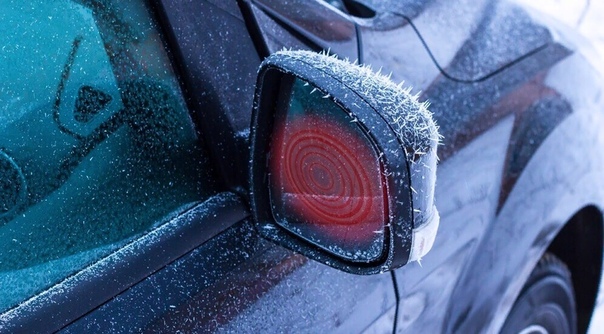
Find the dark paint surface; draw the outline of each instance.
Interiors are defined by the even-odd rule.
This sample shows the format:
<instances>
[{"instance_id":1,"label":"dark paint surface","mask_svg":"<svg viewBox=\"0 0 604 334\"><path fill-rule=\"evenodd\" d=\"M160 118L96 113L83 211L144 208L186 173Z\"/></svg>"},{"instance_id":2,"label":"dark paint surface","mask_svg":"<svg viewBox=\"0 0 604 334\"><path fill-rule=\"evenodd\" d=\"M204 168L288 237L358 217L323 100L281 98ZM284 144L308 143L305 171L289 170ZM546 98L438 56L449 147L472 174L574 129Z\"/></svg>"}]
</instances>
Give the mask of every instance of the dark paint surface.
<instances>
[{"instance_id":1,"label":"dark paint surface","mask_svg":"<svg viewBox=\"0 0 604 334\"><path fill-rule=\"evenodd\" d=\"M583 149L600 147L601 139L597 133L602 124L598 111L602 109L601 82L579 54L573 54L565 42L552 40L548 31L523 13L515 15L495 32L487 26L519 10L506 3L492 3L485 5L486 10L472 14L476 7L465 5L452 10L443 20L431 21L436 13L423 17L431 7L446 6L434 0L424 12L412 15L413 27L407 18L382 16L385 23L379 22L380 17L362 27L366 63L379 65L387 72L392 71L394 80L404 80L419 91L429 101L444 139L439 154L440 158L435 199L441 215L441 223L434 248L422 261L422 267L414 263L396 271L400 297L397 332L493 332L499 328L530 271L561 227L578 209L591 204L600 205L602 198L598 166L602 164L600 155L586 153ZM485 28L479 30L476 39L467 40L468 26L455 30L438 30L438 26L471 19L474 14ZM584 197L575 192L585 174L592 174L594 185L584 189L590 194ZM567 153L585 152L584 157L563 158ZM514 24L523 28L522 33L505 30ZM518 53L505 52L512 45L523 51ZM505 57L495 62L493 57L499 53ZM568 80L582 89L572 89Z\"/></svg>"},{"instance_id":2,"label":"dark paint surface","mask_svg":"<svg viewBox=\"0 0 604 334\"><path fill-rule=\"evenodd\" d=\"M226 230L217 237L166 258L158 268L131 281L127 289L108 288L103 292L116 298L96 301L103 305L88 313L93 303L78 311L60 315L51 323L60 327L78 318L65 332L101 331L192 332L210 331L239 332L283 331L288 332L357 332L365 330L393 332L438 332L471 333L498 331L532 268L567 221L580 209L592 205L599 217L604 200L602 175L604 136L600 131L604 126L601 80L570 40L564 40L511 4L493 1L365 1L378 12L371 20L352 17L320 1L282 3L268 0L228 2L171 0L163 2L166 36L181 69L183 85L187 87L198 125L228 188L242 193L246 186L245 165L247 161L246 124L250 114L256 69L264 53L286 48L331 49L332 53L362 61L391 74L395 82L403 80L433 104L431 108L444 136L436 188L436 203L441 215L440 228L432 251L419 263L408 264L391 275L358 276L342 273L259 239L248 220L244 201L232 198L233 214L219 223ZM33 301L34 311L20 308L8 324L30 326L33 318L48 319L48 301ZM112 278L118 283L126 280L122 274ZM323 20L336 18L337 28ZM135 258L127 267L140 264ZM51 331L53 326L36 328Z\"/></svg>"},{"instance_id":3,"label":"dark paint surface","mask_svg":"<svg viewBox=\"0 0 604 334\"><path fill-rule=\"evenodd\" d=\"M341 12L332 10L324 1L310 1L298 0L290 1L268 0L254 0L247 3L253 10L256 22L260 31L268 52L273 53L285 47L297 47L301 44L309 46L316 51L327 49L343 58L347 58L354 62L358 57L358 49L356 27L347 15ZM288 45L297 38L300 42L293 45Z\"/></svg>"}]
</instances>

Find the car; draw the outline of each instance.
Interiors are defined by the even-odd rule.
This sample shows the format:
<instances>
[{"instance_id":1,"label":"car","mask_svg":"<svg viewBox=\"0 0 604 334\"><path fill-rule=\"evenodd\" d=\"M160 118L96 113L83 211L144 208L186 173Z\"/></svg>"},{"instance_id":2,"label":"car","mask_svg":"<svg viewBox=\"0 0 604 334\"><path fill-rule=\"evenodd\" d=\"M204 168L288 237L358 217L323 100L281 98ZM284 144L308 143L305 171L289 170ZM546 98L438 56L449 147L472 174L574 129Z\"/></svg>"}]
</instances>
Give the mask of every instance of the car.
<instances>
[{"instance_id":1,"label":"car","mask_svg":"<svg viewBox=\"0 0 604 334\"><path fill-rule=\"evenodd\" d=\"M288 0L131 0L69 0L20 2L1 0L0 231L0 332L227 332L576 333L588 331L601 279L603 246L604 160L602 77L588 44L572 30L516 2L492 0ZM300 129L316 136L304 146L298 146Z\"/></svg>"}]
</instances>

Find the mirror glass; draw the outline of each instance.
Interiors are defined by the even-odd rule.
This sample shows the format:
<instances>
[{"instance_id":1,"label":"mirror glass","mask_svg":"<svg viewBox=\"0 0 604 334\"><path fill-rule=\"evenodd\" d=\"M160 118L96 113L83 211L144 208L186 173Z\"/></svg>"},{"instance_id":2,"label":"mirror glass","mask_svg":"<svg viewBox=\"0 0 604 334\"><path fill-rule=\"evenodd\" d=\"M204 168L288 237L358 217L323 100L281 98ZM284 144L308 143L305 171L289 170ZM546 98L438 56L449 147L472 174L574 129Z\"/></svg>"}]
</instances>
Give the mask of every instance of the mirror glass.
<instances>
[{"instance_id":1,"label":"mirror glass","mask_svg":"<svg viewBox=\"0 0 604 334\"><path fill-rule=\"evenodd\" d=\"M310 84L295 78L290 89L286 89L290 96L280 99L287 102L278 108L271 144L269 168L270 195L273 215L278 224L297 235L348 260L360 262L366 262L378 259L382 255L385 239L385 227L388 221L388 205L381 157L372 141L359 126L353 117L345 111L329 96Z\"/></svg>"}]
</instances>

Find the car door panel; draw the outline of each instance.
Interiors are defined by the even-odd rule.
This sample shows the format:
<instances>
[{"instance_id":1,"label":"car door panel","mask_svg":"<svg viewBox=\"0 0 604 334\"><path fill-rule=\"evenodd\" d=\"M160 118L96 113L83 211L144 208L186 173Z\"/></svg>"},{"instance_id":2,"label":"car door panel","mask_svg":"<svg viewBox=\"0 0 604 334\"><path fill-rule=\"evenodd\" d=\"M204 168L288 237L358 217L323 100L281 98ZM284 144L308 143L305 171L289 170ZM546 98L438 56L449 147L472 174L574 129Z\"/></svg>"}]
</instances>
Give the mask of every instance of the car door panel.
<instances>
[{"instance_id":1,"label":"car door panel","mask_svg":"<svg viewBox=\"0 0 604 334\"><path fill-rule=\"evenodd\" d=\"M226 224L232 227L191 251L175 261L169 264L110 300L64 329L65 333L98 332L125 332L140 331L154 328L149 326L156 319L165 314L178 313L182 312L182 305L200 294L213 295L204 290L222 280L224 273L229 271L245 262L258 246L250 224L243 221L236 223L224 216L217 215L221 221L219 225ZM181 326L187 326L191 323L198 328L210 329L215 324L211 316L220 317L214 313L206 313L201 310L186 314L190 316ZM208 207L207 213L212 217L219 212ZM238 210L230 205L226 205L227 210ZM226 296L218 294L218 298Z\"/></svg>"},{"instance_id":2,"label":"car door panel","mask_svg":"<svg viewBox=\"0 0 604 334\"><path fill-rule=\"evenodd\" d=\"M393 282L390 274L371 276L356 276L319 264L260 239L248 222L240 222L220 236L134 286L75 323L68 331L77 332L84 329L124 331L120 324L129 323L137 329L151 332L225 330L248 331L281 328L296 331L312 331L347 332L368 329L378 320L377 326L392 331L394 318L382 317L389 311L391 316L396 304ZM225 61L224 65L214 66L211 73L197 67L208 66L196 62L199 56L213 51L200 51L198 45L206 45L193 36L184 35L196 30L172 23L173 32L188 72L201 76L190 80L200 80L202 76L236 76L234 71L244 71L246 67L230 68L232 57L210 57L215 61ZM165 18L171 22L176 18L183 25L199 25L197 10L206 14L212 13L215 19L227 18L232 24L228 29L215 32L221 34L246 25L238 17L204 0L193 7L177 1L164 2ZM128 310L143 296L152 298L158 302L144 305L130 316ZM204 22L206 36L213 36L212 29L223 27L224 22L216 26ZM207 93L207 81L203 86L197 86L202 95ZM202 113L213 104L203 105ZM251 71L244 76L255 75L255 68ZM228 85L218 89L228 92ZM107 319L123 319L120 321L107 321ZM225 72L216 73L216 67ZM207 113L202 119L210 120Z\"/></svg>"},{"instance_id":3,"label":"car door panel","mask_svg":"<svg viewBox=\"0 0 604 334\"><path fill-rule=\"evenodd\" d=\"M212 197L153 230L149 233L122 247L102 259L7 312L0 319L0 329L11 332L18 329L28 332L51 332L59 329L122 292L206 241L236 222L246 217L247 213L240 200L234 194L224 193Z\"/></svg>"},{"instance_id":4,"label":"car door panel","mask_svg":"<svg viewBox=\"0 0 604 334\"><path fill-rule=\"evenodd\" d=\"M141 331L151 333L178 332L263 332L277 330L295 332L357 332L372 324L395 305L390 275L362 276L347 274L317 263L260 239L249 221L242 221L200 247L119 295L65 329L66 333L78 333L83 331L108 332ZM378 324L392 332L393 322L388 325ZM150 301L141 304L142 299Z\"/></svg>"}]
</instances>

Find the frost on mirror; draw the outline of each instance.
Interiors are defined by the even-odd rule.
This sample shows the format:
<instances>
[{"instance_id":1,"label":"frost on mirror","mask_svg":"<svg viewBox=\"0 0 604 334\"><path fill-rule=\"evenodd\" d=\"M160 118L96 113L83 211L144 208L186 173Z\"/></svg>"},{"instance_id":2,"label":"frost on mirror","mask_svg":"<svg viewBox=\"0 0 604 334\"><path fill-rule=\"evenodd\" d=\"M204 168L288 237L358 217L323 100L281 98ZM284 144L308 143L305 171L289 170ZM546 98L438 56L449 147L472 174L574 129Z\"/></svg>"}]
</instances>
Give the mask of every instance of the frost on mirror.
<instances>
[{"instance_id":1,"label":"frost on mirror","mask_svg":"<svg viewBox=\"0 0 604 334\"><path fill-rule=\"evenodd\" d=\"M0 44L3 48L0 57L0 227L0 312L5 310L52 285L147 230L209 195L206 162L158 34L146 8L138 1L83 0L27 1L0 0Z\"/></svg>"},{"instance_id":2,"label":"frost on mirror","mask_svg":"<svg viewBox=\"0 0 604 334\"><path fill-rule=\"evenodd\" d=\"M270 194L273 205L273 215L278 223L295 234L337 254L346 259L363 262L374 260L382 255L384 240L384 227L388 218L381 162L373 143L359 128L354 119L338 106L334 100L311 85L295 78L289 103L277 117L272 141L271 158Z\"/></svg>"}]
</instances>

